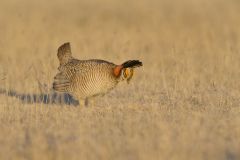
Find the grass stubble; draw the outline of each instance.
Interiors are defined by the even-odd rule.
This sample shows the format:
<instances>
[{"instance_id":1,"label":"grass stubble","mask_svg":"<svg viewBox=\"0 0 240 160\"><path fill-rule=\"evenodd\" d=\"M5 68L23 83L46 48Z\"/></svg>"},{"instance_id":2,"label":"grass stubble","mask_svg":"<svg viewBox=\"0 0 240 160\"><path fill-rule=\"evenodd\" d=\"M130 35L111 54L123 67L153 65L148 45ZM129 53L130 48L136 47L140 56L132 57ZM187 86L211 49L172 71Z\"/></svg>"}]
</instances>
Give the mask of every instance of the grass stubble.
<instances>
[{"instance_id":1,"label":"grass stubble","mask_svg":"<svg viewBox=\"0 0 240 160\"><path fill-rule=\"evenodd\" d=\"M75 107L62 104L24 103L16 97L0 94L0 159L168 159L222 159L235 160L240 159L240 70L240 20L240 3L236 0L213 0L153 1L142 0L138 1L112 1L108 0L100 1L43 1L39 2L10 0L1 2L0 9L0 69L5 75L5 79L1 83L1 89L12 90L19 94L39 94L38 80L51 88L52 79L57 71L58 63L56 55L56 50L59 45L67 41L71 42L74 56L80 59L98 58L120 63L128 59L139 59L143 61L144 66L136 71L133 80L129 85L122 83L114 90L105 96L96 98L95 102L88 107Z\"/></svg>"}]
</instances>

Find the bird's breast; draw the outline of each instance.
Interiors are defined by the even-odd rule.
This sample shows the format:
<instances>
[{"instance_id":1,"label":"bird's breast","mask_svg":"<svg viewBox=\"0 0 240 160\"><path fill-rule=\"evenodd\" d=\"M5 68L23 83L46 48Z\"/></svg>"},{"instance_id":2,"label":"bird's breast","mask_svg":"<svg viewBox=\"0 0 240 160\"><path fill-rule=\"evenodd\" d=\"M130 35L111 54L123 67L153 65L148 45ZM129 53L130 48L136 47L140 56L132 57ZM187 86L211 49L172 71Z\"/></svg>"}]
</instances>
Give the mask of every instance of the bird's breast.
<instances>
[{"instance_id":1,"label":"bird's breast","mask_svg":"<svg viewBox=\"0 0 240 160\"><path fill-rule=\"evenodd\" d=\"M77 76L74 83L73 82L74 85L72 86L74 91L77 95L76 96L80 98L84 98L89 97L100 94L103 94L107 92L116 86L118 82L116 78L112 74L110 69L92 68L90 68L86 73L81 75L81 74Z\"/></svg>"}]
</instances>

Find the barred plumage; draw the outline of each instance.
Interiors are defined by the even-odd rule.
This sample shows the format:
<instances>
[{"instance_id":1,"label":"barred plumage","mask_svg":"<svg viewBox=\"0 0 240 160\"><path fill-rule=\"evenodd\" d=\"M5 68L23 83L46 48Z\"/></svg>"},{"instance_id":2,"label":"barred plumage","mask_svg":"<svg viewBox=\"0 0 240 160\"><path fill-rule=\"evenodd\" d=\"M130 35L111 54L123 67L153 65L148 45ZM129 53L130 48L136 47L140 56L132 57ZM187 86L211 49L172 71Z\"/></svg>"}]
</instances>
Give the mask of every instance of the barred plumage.
<instances>
[{"instance_id":1,"label":"barred plumage","mask_svg":"<svg viewBox=\"0 0 240 160\"><path fill-rule=\"evenodd\" d=\"M60 63L59 69L59 73L54 77L53 89L60 92L65 92L69 93L78 99L84 99L101 94L105 94L116 86L118 82L126 79L128 82L132 78L133 72L133 68L137 67L142 66L142 62L135 60L130 60L126 62L121 65L117 65L113 63L102 60L95 59L87 60L78 60L73 58L71 52L70 43L65 43L59 47L58 52L58 56Z\"/></svg>"}]
</instances>

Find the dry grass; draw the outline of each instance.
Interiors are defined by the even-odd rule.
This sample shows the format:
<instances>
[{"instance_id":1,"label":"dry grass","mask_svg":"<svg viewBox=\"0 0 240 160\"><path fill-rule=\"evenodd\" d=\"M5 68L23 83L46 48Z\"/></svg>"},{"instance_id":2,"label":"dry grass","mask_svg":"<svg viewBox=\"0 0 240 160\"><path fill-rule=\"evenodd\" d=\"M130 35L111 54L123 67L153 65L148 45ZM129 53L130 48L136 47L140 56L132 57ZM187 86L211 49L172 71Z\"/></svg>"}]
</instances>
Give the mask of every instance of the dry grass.
<instances>
[{"instance_id":1,"label":"dry grass","mask_svg":"<svg viewBox=\"0 0 240 160\"><path fill-rule=\"evenodd\" d=\"M58 66L56 55L56 48L64 42L71 41L74 56L83 59L98 58L120 63L128 59L139 59L143 61L144 67L138 70L131 84L120 84L116 89L106 96L97 98L89 108L77 107L62 104L24 103L16 97L0 93L0 159L137 159L222 159L235 160L240 159L240 56L240 4L238 0L186 0L178 1L132 0L114 1L110 0L78 1L45 1L39 2L10 0L1 2L0 9L0 71L6 73L6 79L1 82L1 89L10 89L19 95L24 94L39 94L38 79L50 87Z\"/></svg>"}]
</instances>

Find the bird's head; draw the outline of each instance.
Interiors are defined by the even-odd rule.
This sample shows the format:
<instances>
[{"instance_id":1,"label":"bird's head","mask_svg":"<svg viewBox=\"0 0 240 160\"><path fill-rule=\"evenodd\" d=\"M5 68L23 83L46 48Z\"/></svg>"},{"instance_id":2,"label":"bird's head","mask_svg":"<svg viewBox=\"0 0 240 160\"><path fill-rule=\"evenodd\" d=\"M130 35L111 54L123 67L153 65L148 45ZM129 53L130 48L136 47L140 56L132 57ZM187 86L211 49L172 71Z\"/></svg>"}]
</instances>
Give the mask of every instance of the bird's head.
<instances>
[{"instance_id":1,"label":"bird's head","mask_svg":"<svg viewBox=\"0 0 240 160\"><path fill-rule=\"evenodd\" d=\"M134 68L139 67L143 66L142 65L142 62L138 60L129 60L120 65L117 65L113 70L113 74L118 78L120 79L118 80L127 80L128 84L129 83L133 76Z\"/></svg>"},{"instance_id":2,"label":"bird's head","mask_svg":"<svg viewBox=\"0 0 240 160\"><path fill-rule=\"evenodd\" d=\"M123 68L121 71L121 79L124 80L125 80L129 83L133 76L134 71L133 68Z\"/></svg>"}]
</instances>

